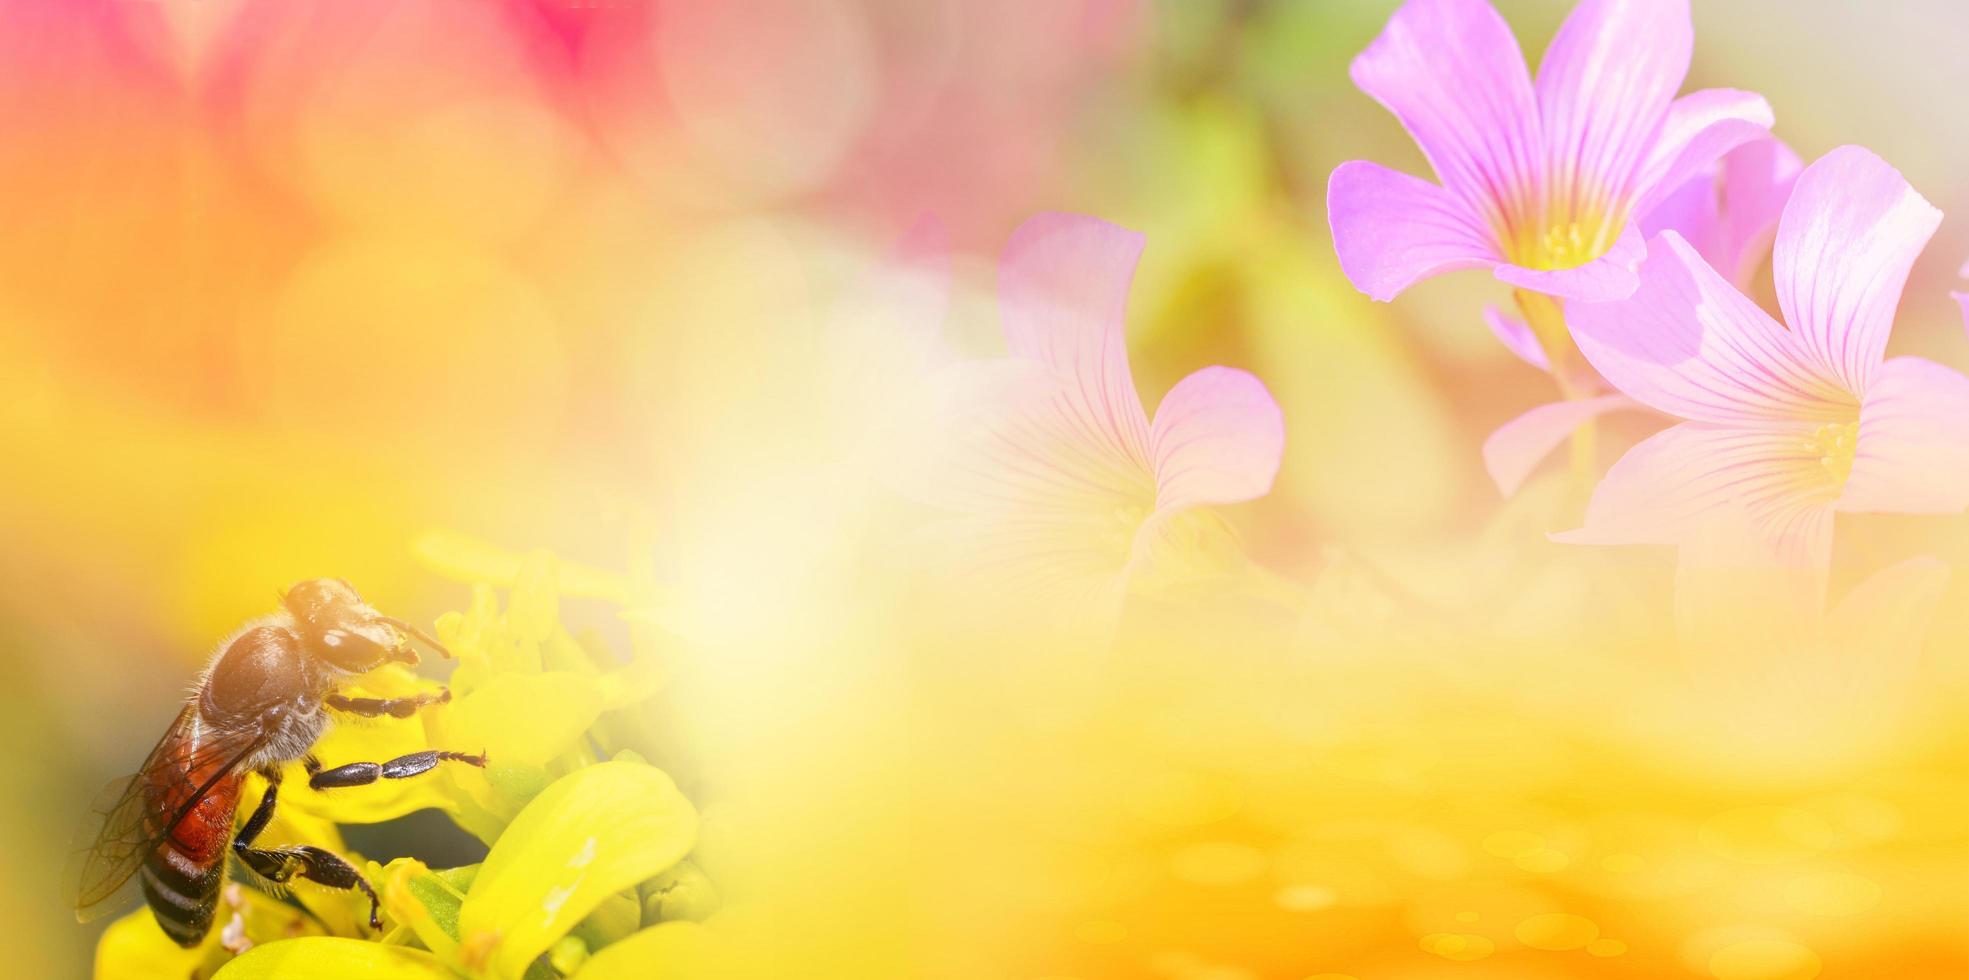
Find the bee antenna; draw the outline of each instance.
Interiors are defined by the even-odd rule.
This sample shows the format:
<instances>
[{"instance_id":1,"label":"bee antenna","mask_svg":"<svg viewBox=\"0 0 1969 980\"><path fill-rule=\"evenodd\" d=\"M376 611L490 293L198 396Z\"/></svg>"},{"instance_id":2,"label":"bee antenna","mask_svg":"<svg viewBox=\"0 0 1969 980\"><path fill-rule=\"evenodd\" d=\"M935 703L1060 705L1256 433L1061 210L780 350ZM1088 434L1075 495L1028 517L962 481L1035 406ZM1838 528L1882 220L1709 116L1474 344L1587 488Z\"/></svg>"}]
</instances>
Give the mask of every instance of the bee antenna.
<instances>
[{"instance_id":1,"label":"bee antenna","mask_svg":"<svg viewBox=\"0 0 1969 980\"><path fill-rule=\"evenodd\" d=\"M397 619L389 617L378 617L381 621L409 635L425 644L445 659L452 659L452 654L445 646L435 639L417 628Z\"/></svg>"}]
</instances>

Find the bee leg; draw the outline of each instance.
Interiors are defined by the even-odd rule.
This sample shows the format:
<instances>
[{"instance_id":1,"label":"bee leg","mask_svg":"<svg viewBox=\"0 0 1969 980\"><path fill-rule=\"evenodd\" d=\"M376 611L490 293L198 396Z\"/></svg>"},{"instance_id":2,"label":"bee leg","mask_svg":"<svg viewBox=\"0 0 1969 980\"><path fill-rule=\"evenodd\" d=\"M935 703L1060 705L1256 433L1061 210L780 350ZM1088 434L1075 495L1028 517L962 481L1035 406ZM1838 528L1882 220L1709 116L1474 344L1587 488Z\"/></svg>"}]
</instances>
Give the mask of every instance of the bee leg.
<instances>
[{"instance_id":1,"label":"bee leg","mask_svg":"<svg viewBox=\"0 0 1969 980\"><path fill-rule=\"evenodd\" d=\"M427 706L448 703L451 699L451 692L446 687L435 694L421 694L409 697L386 699L352 698L337 694L330 694L323 699L323 704L329 708L371 718L387 715L401 719L408 719L419 709Z\"/></svg>"},{"instance_id":2,"label":"bee leg","mask_svg":"<svg viewBox=\"0 0 1969 980\"><path fill-rule=\"evenodd\" d=\"M286 884L297 874L304 879L335 888L361 890L370 900L370 924L372 929L380 929L379 900L372 887L352 865L332 852L308 845L269 849L256 849L251 846L270 820L274 810L279 785L277 770L268 774L268 787L255 810L234 840L232 846L236 855L247 868L277 884Z\"/></svg>"},{"instance_id":3,"label":"bee leg","mask_svg":"<svg viewBox=\"0 0 1969 980\"><path fill-rule=\"evenodd\" d=\"M309 780L310 787L317 790L358 786L371 784L380 779L402 779L428 772L444 761L456 761L483 768L487 763L487 755L430 750L399 757L384 763L364 762L352 763L314 773Z\"/></svg>"},{"instance_id":4,"label":"bee leg","mask_svg":"<svg viewBox=\"0 0 1969 980\"><path fill-rule=\"evenodd\" d=\"M261 772L267 781L267 787L259 803L234 839L232 845L236 853L242 853L248 849L271 819L276 802L280 779L278 769L268 769Z\"/></svg>"},{"instance_id":5,"label":"bee leg","mask_svg":"<svg viewBox=\"0 0 1969 980\"><path fill-rule=\"evenodd\" d=\"M372 929L380 929L380 903L378 897L366 879L347 861L327 850L309 845L297 845L288 847L269 849L241 849L236 853L250 870L278 884L287 884L297 875L303 879L332 888L361 891L370 901L369 923Z\"/></svg>"}]
</instances>

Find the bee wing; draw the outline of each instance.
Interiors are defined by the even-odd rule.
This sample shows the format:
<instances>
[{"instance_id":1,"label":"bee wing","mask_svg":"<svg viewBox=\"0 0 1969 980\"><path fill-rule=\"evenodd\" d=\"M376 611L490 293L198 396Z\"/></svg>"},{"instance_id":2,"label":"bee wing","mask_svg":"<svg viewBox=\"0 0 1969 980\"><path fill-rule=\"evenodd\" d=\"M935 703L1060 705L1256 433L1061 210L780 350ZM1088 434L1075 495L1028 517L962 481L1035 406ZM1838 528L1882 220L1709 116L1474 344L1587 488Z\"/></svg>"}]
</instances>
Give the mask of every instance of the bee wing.
<instances>
[{"instance_id":1,"label":"bee wing","mask_svg":"<svg viewBox=\"0 0 1969 980\"><path fill-rule=\"evenodd\" d=\"M184 708L136 773L110 783L99 795L93 809L101 821L91 844L71 855L66 881L78 920L86 922L124 907L125 902L115 901L145 859L217 781L264 743L256 732L197 732L197 743L184 753L185 740L190 735L193 710L189 705ZM145 788L146 776L161 763L186 772L216 772L173 813L161 815L153 813Z\"/></svg>"}]
</instances>

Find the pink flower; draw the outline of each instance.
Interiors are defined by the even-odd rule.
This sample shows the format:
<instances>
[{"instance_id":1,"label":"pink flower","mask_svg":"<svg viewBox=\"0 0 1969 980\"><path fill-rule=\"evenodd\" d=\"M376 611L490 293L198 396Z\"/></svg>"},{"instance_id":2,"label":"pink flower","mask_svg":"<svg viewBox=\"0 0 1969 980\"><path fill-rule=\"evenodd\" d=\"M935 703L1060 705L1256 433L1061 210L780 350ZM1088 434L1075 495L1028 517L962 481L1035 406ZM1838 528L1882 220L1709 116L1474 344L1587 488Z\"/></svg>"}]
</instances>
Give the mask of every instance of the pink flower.
<instances>
[{"instance_id":1,"label":"pink flower","mask_svg":"<svg viewBox=\"0 0 1969 980\"><path fill-rule=\"evenodd\" d=\"M1742 144L1674 190L1638 223L1651 236L1668 229L1678 232L1715 269L1724 274L1741 291L1750 294L1802 165L1796 154L1774 137ZM1619 394L1539 405L1498 428L1486 441L1483 450L1487 469L1502 494L1509 496L1551 452L1579 426L1607 412L1642 408L1637 402ZM1526 363L1544 372L1551 370L1545 353L1528 324L1491 306L1483 312L1488 326L1504 345ZM1604 390L1604 383L1593 377L1595 390Z\"/></svg>"},{"instance_id":2,"label":"pink flower","mask_svg":"<svg viewBox=\"0 0 1969 980\"><path fill-rule=\"evenodd\" d=\"M1578 544L1682 543L1700 523L1727 509L1741 509L1780 559L1818 569L1828 564L1834 512L1957 513L1969 504L1969 378L1916 356L1885 359L1884 351L1908 271L1942 217L1888 164L1863 148L1844 146L1803 171L1778 227L1773 257L1777 295L1788 327L1775 321L1714 270L1681 235L1669 230L1655 240L1635 294L1622 302L1574 305L1569 311L1573 334L1585 356L1614 387L1654 409L1686 421L1641 442L1618 461L1594 493L1582 528L1559 537Z\"/></svg>"},{"instance_id":3,"label":"pink flower","mask_svg":"<svg viewBox=\"0 0 1969 980\"><path fill-rule=\"evenodd\" d=\"M1508 26L1486 0L1409 0L1352 66L1353 80L1400 119L1442 180L1440 186L1361 160L1336 168L1329 185L1329 217L1341 266L1356 287L1378 300L1388 301L1418 281L1461 268L1489 268L1501 280L1530 291L1589 302L1625 298L1636 287L1635 270L1647 252L1634 221L1728 150L1767 133L1773 114L1761 96L1730 90L1706 90L1675 98L1689 66L1693 37L1687 0L1584 0L1552 41L1534 83Z\"/></svg>"},{"instance_id":4,"label":"pink flower","mask_svg":"<svg viewBox=\"0 0 1969 980\"><path fill-rule=\"evenodd\" d=\"M1152 419L1145 411L1131 376L1125 341L1125 305L1144 236L1092 218L1046 213L1026 221L1013 235L1001 262L998 300L1010 359L973 373L969 423L956 436L957 479L941 479L934 503L960 513L959 547L1000 582L1037 590L1087 608L1096 618L1117 608L1126 581L1159 547L1195 545L1197 508L1250 500L1268 493L1280 464L1284 434L1282 413L1262 382L1243 370L1209 366L1184 378L1163 398Z\"/></svg>"},{"instance_id":5,"label":"pink flower","mask_svg":"<svg viewBox=\"0 0 1969 980\"><path fill-rule=\"evenodd\" d=\"M1804 165L1796 153L1779 139L1769 138L1747 141L1667 194L1640 222L1642 232L1651 237L1669 229L1678 232L1715 269L1740 290L1750 294L1763 261L1769 253L1780 217Z\"/></svg>"}]
</instances>

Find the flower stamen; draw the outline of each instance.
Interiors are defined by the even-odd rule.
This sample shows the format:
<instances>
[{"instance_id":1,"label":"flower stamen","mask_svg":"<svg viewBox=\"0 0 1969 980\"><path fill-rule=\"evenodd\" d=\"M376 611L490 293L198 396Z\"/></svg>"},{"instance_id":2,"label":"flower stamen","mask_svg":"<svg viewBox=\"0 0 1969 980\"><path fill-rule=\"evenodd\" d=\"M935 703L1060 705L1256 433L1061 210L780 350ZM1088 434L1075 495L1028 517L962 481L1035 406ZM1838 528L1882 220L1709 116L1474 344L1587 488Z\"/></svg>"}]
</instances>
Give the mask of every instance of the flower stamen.
<instances>
[{"instance_id":1,"label":"flower stamen","mask_svg":"<svg viewBox=\"0 0 1969 980\"><path fill-rule=\"evenodd\" d=\"M1819 457L1819 465L1834 481L1836 486L1843 487L1853 468L1859 428L1858 421L1841 423L1837 422L1821 424L1804 443L1805 452Z\"/></svg>"}]
</instances>

